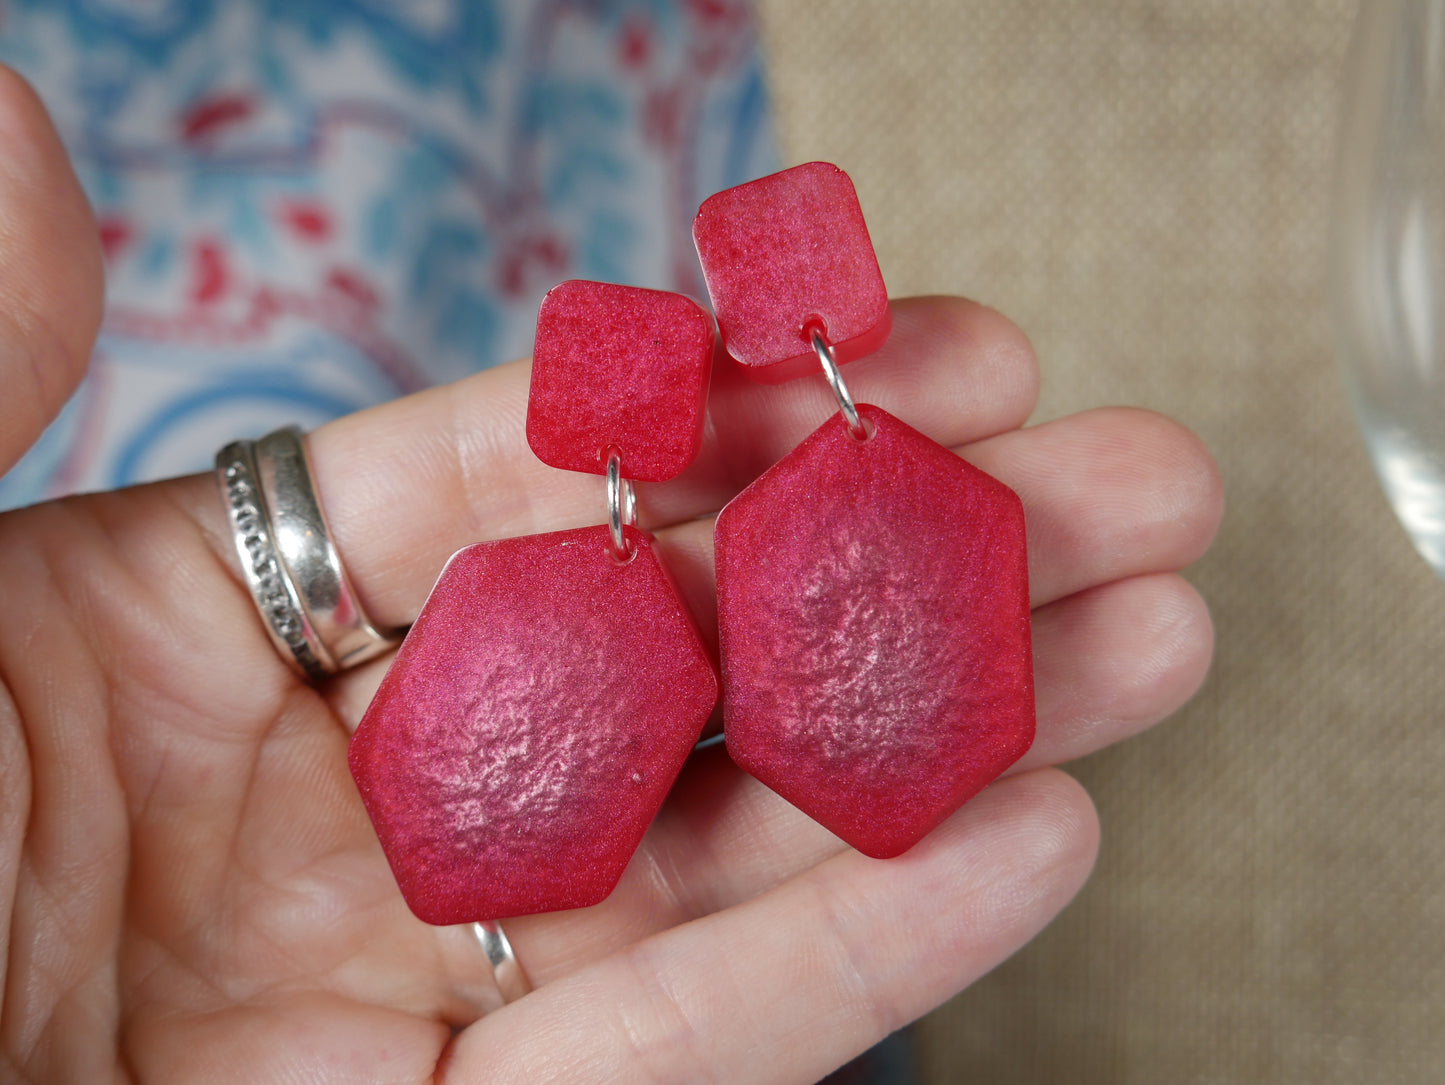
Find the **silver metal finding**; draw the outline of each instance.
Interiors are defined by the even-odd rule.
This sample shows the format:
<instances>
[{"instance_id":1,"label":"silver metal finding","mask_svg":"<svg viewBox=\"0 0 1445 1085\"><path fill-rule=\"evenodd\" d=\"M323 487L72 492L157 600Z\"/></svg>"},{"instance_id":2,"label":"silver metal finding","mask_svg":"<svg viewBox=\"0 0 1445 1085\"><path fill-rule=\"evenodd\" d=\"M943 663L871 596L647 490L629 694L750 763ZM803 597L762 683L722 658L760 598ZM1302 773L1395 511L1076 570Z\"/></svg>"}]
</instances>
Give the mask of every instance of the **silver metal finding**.
<instances>
[{"instance_id":1,"label":"silver metal finding","mask_svg":"<svg viewBox=\"0 0 1445 1085\"><path fill-rule=\"evenodd\" d=\"M275 647L289 665L312 682L379 655L396 642L397 636L378 630L363 611L334 547L306 456L304 438L299 429L290 426L255 441L235 441L217 453L216 468L245 579Z\"/></svg>"},{"instance_id":2,"label":"silver metal finding","mask_svg":"<svg viewBox=\"0 0 1445 1085\"><path fill-rule=\"evenodd\" d=\"M838 402L851 436L858 440L867 440L870 435L857 410L845 383L833 348L820 329L815 327L810 330L811 344L822 366L826 378Z\"/></svg>"},{"instance_id":3,"label":"silver metal finding","mask_svg":"<svg viewBox=\"0 0 1445 1085\"><path fill-rule=\"evenodd\" d=\"M606 469L609 538L610 549L614 558L620 561L629 561L635 552L628 543L623 530L624 525L636 527L636 513L635 492L632 482L621 477L621 451L615 447L609 447L607 451Z\"/></svg>"},{"instance_id":4,"label":"silver metal finding","mask_svg":"<svg viewBox=\"0 0 1445 1085\"><path fill-rule=\"evenodd\" d=\"M471 924L472 930L490 965L496 985L504 1003L514 1002L529 993L532 988L505 934L495 921L482 921Z\"/></svg>"}]
</instances>

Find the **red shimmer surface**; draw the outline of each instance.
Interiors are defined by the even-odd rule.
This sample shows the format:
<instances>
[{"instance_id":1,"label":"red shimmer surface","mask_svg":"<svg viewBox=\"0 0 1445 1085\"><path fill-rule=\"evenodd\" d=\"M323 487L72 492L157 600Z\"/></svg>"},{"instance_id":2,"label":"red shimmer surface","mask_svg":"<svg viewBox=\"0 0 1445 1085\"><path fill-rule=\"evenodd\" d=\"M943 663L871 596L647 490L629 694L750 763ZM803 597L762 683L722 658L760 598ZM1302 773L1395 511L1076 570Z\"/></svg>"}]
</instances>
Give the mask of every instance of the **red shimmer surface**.
<instances>
[{"instance_id":1,"label":"red shimmer surface","mask_svg":"<svg viewBox=\"0 0 1445 1085\"><path fill-rule=\"evenodd\" d=\"M663 481L678 475L699 453L714 344L713 318L693 300L674 293L572 279L550 290L539 310L526 429L528 443L541 461L560 469L606 474L605 450L611 445L621 449L623 477L643 481Z\"/></svg>"},{"instance_id":2,"label":"red shimmer surface","mask_svg":"<svg viewBox=\"0 0 1445 1085\"><path fill-rule=\"evenodd\" d=\"M716 194L703 203L693 223L693 235L725 347L750 377L763 382L779 382L819 371L805 328L814 321L821 322L841 364L872 352L884 344L892 324L887 293L855 191L849 177L834 165L814 161Z\"/></svg>"},{"instance_id":3,"label":"red shimmer surface","mask_svg":"<svg viewBox=\"0 0 1445 1085\"><path fill-rule=\"evenodd\" d=\"M717 679L711 662L646 533L626 529L638 552L622 566L609 557L606 528L598 527L475 544L451 557L352 739L348 761L406 903L426 923L451 924L593 905L610 894L674 781L717 700Z\"/></svg>"},{"instance_id":4,"label":"red shimmer surface","mask_svg":"<svg viewBox=\"0 0 1445 1085\"><path fill-rule=\"evenodd\" d=\"M858 409L875 431L868 442L854 441L836 415L731 502L718 517L715 533L726 743L737 763L857 849L880 859L901 854L1018 759L1031 745L1035 727L1030 621L1023 509L1013 491L885 412L866 404Z\"/></svg>"}]
</instances>

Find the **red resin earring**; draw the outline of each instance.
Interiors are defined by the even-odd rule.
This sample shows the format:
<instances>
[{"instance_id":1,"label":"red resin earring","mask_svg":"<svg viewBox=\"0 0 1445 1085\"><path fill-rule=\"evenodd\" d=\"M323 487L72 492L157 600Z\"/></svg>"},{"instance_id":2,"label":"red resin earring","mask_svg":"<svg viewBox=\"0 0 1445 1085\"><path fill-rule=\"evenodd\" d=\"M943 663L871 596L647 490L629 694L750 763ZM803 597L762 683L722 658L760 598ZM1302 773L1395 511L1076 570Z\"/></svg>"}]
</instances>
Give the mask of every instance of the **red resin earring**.
<instances>
[{"instance_id":1,"label":"red resin earring","mask_svg":"<svg viewBox=\"0 0 1445 1085\"><path fill-rule=\"evenodd\" d=\"M647 534L634 525L629 477L660 481L679 473L698 452L713 343L713 321L697 304L681 295L573 280L551 290L540 309L527 426L529 445L549 465L607 476L608 525L474 544L452 555L350 742L349 764L404 898L415 914L432 924L454 924L593 905L611 893L718 700L717 674Z\"/></svg>"},{"instance_id":2,"label":"red resin earring","mask_svg":"<svg viewBox=\"0 0 1445 1085\"><path fill-rule=\"evenodd\" d=\"M1029 599L1022 505L1011 489L875 406L851 404L838 365L879 347L890 329L887 295L853 185L837 166L813 162L716 194L703 204L694 222L694 237L725 346L749 376L766 383L800 376L821 363L841 410L721 510L715 531L724 727L728 752L739 765L863 853L883 859L903 853L1020 757L1033 742L1034 710Z\"/></svg>"}]
</instances>

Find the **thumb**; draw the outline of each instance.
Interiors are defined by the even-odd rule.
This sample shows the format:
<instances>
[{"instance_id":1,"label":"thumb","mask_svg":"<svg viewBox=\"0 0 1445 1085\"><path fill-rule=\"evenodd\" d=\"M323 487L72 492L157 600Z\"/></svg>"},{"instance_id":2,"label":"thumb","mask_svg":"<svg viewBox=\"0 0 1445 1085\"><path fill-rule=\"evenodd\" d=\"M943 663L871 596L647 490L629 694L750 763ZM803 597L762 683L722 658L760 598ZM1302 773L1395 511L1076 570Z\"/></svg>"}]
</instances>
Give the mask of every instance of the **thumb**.
<instances>
[{"instance_id":1,"label":"thumb","mask_svg":"<svg viewBox=\"0 0 1445 1085\"><path fill-rule=\"evenodd\" d=\"M0 474L16 462L63 406L83 376L95 339L103 308L103 277L99 239L89 207L43 104L24 80L12 71L0 65Z\"/></svg>"}]
</instances>

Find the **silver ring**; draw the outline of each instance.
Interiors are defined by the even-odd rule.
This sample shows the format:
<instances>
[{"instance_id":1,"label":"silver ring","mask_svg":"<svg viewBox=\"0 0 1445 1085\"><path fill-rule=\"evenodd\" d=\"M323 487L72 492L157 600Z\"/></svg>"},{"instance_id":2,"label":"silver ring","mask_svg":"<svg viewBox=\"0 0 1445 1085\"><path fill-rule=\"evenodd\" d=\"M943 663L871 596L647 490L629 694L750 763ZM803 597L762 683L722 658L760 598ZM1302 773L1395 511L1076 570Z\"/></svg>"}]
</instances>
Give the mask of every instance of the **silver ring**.
<instances>
[{"instance_id":1,"label":"silver ring","mask_svg":"<svg viewBox=\"0 0 1445 1085\"><path fill-rule=\"evenodd\" d=\"M629 547L623 531L624 525L636 527L636 513L635 492L632 482L621 477L621 451L614 446L607 449L607 496L610 551L615 559L623 562L630 561L634 554L633 549Z\"/></svg>"},{"instance_id":2,"label":"silver ring","mask_svg":"<svg viewBox=\"0 0 1445 1085\"><path fill-rule=\"evenodd\" d=\"M837 400L851 436L860 441L869 439L870 434L868 428L861 419L845 383L832 346L816 326L810 329L811 344L822 366L826 378Z\"/></svg>"},{"instance_id":3,"label":"silver ring","mask_svg":"<svg viewBox=\"0 0 1445 1085\"><path fill-rule=\"evenodd\" d=\"M216 468L246 581L277 651L302 676L313 682L379 655L399 639L377 629L364 612L342 566L318 498L300 429L288 426L256 441L235 441L217 453Z\"/></svg>"},{"instance_id":4,"label":"silver ring","mask_svg":"<svg viewBox=\"0 0 1445 1085\"><path fill-rule=\"evenodd\" d=\"M471 924L472 930L490 965L496 985L504 1004L514 1002L530 992L532 987L520 965L509 941L499 925L493 921L481 921Z\"/></svg>"}]
</instances>

